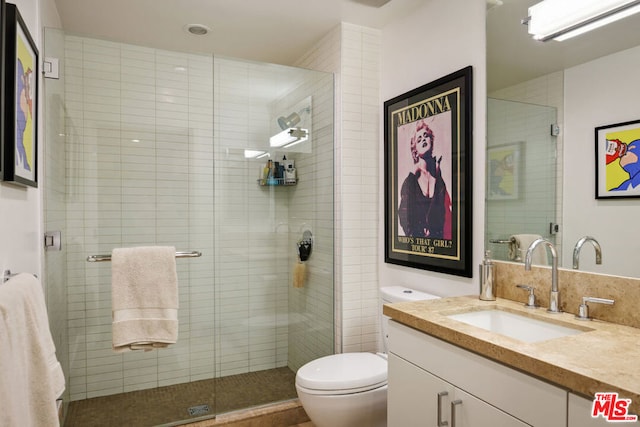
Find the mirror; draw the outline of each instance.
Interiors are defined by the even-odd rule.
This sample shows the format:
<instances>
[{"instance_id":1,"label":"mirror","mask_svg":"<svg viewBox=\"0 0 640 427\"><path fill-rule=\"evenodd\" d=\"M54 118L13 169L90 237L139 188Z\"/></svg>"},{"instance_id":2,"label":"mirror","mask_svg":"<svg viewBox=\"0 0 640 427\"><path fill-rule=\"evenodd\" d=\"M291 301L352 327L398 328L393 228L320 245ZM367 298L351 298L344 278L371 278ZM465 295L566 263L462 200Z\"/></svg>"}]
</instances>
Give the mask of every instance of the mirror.
<instances>
[{"instance_id":1,"label":"mirror","mask_svg":"<svg viewBox=\"0 0 640 427\"><path fill-rule=\"evenodd\" d=\"M636 67L640 59L640 15L635 15L564 42L538 42L531 38L521 20L527 17L528 8L542 0L487 0L487 91L488 95L487 154L487 186L485 247L493 252L496 259L509 259L508 245L504 242L514 233L538 234L554 242L559 252L559 265L572 269L573 247L582 236L591 235L601 243L603 256L602 265L596 265L594 247L583 247L580 256L580 270L635 277L640 276L640 267L631 256L640 245L640 231L634 236L636 226L617 227L616 223L635 216L640 199L595 199L594 127L640 119L640 111L630 103L616 107L617 102L602 94L603 87L625 100L640 89L640 82L636 77L624 82L618 75L618 69ZM535 120L541 120L542 135L531 136L530 129L513 128L517 124L529 124ZM512 127L506 134L496 134L495 117ZM551 136L551 124L558 124L559 135ZM537 155L531 151L533 146L547 148ZM529 205L533 196L548 196ZM546 209L542 208L543 203L551 205Z\"/></svg>"}]
</instances>

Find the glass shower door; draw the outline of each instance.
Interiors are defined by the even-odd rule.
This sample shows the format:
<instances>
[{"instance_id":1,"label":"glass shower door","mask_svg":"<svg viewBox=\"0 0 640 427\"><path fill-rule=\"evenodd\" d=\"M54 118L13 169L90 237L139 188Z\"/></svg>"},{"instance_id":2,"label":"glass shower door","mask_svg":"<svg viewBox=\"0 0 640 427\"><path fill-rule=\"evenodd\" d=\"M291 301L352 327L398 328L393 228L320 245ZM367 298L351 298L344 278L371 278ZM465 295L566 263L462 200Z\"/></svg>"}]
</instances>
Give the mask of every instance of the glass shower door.
<instances>
[{"instance_id":1,"label":"glass shower door","mask_svg":"<svg viewBox=\"0 0 640 427\"><path fill-rule=\"evenodd\" d=\"M556 137L551 135L551 125L556 123L556 109L553 107L488 98L487 163L486 219L485 248L490 249L494 257L500 260L523 261L522 257L510 255L509 242L510 235L521 234L537 234L556 244L556 235L551 225L557 222L557 202L556 198L557 172Z\"/></svg>"},{"instance_id":2,"label":"glass shower door","mask_svg":"<svg viewBox=\"0 0 640 427\"><path fill-rule=\"evenodd\" d=\"M270 64L214 57L214 122L215 224L216 342L217 366L220 378L217 391L217 408L219 412L297 398L294 383L297 368L310 360L333 352L333 78L332 74ZM288 146L272 146L271 137L286 131L278 123L279 117L298 116L292 127L305 133L307 139ZM312 253L302 266L298 265L298 245L306 231L313 236ZM285 164L294 166L297 180L285 185L282 173ZM294 286L293 273L295 267L305 269L303 282ZM263 173L269 163L273 167L267 180Z\"/></svg>"},{"instance_id":3,"label":"glass shower door","mask_svg":"<svg viewBox=\"0 0 640 427\"><path fill-rule=\"evenodd\" d=\"M212 163L213 63L212 56L177 53L46 30L45 55L60 59L60 79L45 79L45 141L47 180L45 184L45 222L62 230L62 252L46 254L47 286L62 289L65 295L63 324L56 343L67 376L65 401L69 403L66 425L161 425L215 413L215 383L200 393L197 386L216 377L214 321L213 167ZM87 262L87 256L109 254L115 247L154 246L174 246L179 251L200 251L201 258L176 259L179 294L179 330L177 343L159 351L116 353L112 350L111 264L107 262Z\"/></svg>"}]
</instances>

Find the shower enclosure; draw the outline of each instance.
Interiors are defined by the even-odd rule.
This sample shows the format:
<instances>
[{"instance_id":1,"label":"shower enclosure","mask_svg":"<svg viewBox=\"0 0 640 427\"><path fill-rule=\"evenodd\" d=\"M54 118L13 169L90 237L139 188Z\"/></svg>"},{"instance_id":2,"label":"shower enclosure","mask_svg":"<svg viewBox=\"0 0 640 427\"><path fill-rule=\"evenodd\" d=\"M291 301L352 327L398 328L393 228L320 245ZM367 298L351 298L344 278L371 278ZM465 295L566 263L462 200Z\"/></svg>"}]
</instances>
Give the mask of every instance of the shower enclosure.
<instances>
[{"instance_id":1,"label":"shower enclosure","mask_svg":"<svg viewBox=\"0 0 640 427\"><path fill-rule=\"evenodd\" d=\"M333 196L333 127L334 83L332 74L215 56L166 51L45 30L45 56L60 59L60 78L45 80L45 228L62 231L62 251L47 251L45 258L51 322L58 355L67 376L68 425L119 424L112 416L124 416L123 425L176 424L242 408L295 398L294 377L296 369L309 360L334 352ZM115 354L111 348L110 262L86 262L89 255L109 254L114 247L173 245L179 251L201 251L199 258L177 259L180 304L178 342L164 350ZM300 114L293 130L306 132L306 139L273 148L269 138L283 132L277 118ZM285 185L276 167L267 181L263 175L266 164L284 164L284 158L295 167L296 177ZM304 264L298 265L298 244L304 238L312 252ZM305 272L300 282L293 286L293 270ZM81 418L82 407L88 407L93 420Z\"/></svg>"},{"instance_id":2,"label":"shower enclosure","mask_svg":"<svg viewBox=\"0 0 640 427\"><path fill-rule=\"evenodd\" d=\"M557 123L557 110L553 107L498 99L488 98L487 107L487 187L485 248L490 249L496 259L508 261L524 261L524 259L512 259L509 250L509 239L512 234L537 234L556 244L556 231L552 225L557 222L557 209L556 190L558 178L557 151L556 137L550 132L552 124Z\"/></svg>"}]
</instances>

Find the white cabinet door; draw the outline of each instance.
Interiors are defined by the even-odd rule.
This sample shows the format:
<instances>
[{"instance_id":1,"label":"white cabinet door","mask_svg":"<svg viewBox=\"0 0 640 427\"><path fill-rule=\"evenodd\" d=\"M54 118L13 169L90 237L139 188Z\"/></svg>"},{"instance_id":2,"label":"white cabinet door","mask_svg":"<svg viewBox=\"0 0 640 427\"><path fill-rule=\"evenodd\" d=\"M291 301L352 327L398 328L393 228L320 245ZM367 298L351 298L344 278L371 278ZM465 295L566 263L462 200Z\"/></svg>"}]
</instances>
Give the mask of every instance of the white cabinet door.
<instances>
[{"instance_id":1,"label":"white cabinet door","mask_svg":"<svg viewBox=\"0 0 640 427\"><path fill-rule=\"evenodd\" d=\"M441 340L391 320L389 326L389 351L393 354L428 372L432 375L478 398L505 413L532 426L539 427L567 427L567 391ZM391 367L389 377L389 391L393 387ZM389 427L403 427L402 424L393 424ZM429 417L427 426L434 425Z\"/></svg>"},{"instance_id":2,"label":"white cabinet door","mask_svg":"<svg viewBox=\"0 0 640 427\"><path fill-rule=\"evenodd\" d=\"M448 426L453 427L491 427L495 426L506 427L524 427L529 425L477 398L457 388L454 393L454 398L451 403L449 419L450 419Z\"/></svg>"},{"instance_id":3,"label":"white cabinet door","mask_svg":"<svg viewBox=\"0 0 640 427\"><path fill-rule=\"evenodd\" d=\"M389 364L388 397L388 427L420 427L431 426L436 427L444 425L441 421L448 421L449 417L451 397L453 396L454 387L424 370L399 357L390 352L388 359ZM438 411L438 401L440 401L440 415Z\"/></svg>"},{"instance_id":4,"label":"white cabinet door","mask_svg":"<svg viewBox=\"0 0 640 427\"><path fill-rule=\"evenodd\" d=\"M486 427L490 426L511 427L522 427L528 425L473 396L459 389L413 364L391 353L389 359L388 412L388 427L423 427L427 426L440 427L446 426L453 427Z\"/></svg>"},{"instance_id":5,"label":"white cabinet door","mask_svg":"<svg viewBox=\"0 0 640 427\"><path fill-rule=\"evenodd\" d=\"M593 400L587 399L569 392L568 405L568 427L600 427L616 425L627 426L636 426L640 423L628 422L620 422L616 423L607 421L604 417L600 416L596 418L591 418L591 413L593 404Z\"/></svg>"}]
</instances>

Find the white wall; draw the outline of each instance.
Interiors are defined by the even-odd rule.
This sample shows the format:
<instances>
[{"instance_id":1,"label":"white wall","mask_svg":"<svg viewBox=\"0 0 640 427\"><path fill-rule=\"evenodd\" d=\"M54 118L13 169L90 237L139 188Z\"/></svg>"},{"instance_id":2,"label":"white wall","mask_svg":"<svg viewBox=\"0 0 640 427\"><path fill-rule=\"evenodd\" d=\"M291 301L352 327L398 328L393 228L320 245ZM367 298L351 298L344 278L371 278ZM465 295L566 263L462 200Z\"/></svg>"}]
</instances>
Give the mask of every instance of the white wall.
<instances>
[{"instance_id":1,"label":"white wall","mask_svg":"<svg viewBox=\"0 0 640 427\"><path fill-rule=\"evenodd\" d=\"M377 184L378 170L371 166L379 163L380 153L373 141L379 141L379 115L380 31L343 22L323 38L296 65L317 70L335 72L335 221L335 276L336 352L374 351L378 349L379 325L378 270L379 256L376 245L379 216L377 208L381 194Z\"/></svg>"},{"instance_id":2,"label":"white wall","mask_svg":"<svg viewBox=\"0 0 640 427\"><path fill-rule=\"evenodd\" d=\"M59 14L58 15L57 7L54 0L40 0L40 14L42 22L42 27L47 28L59 28L62 26Z\"/></svg>"},{"instance_id":3,"label":"white wall","mask_svg":"<svg viewBox=\"0 0 640 427\"><path fill-rule=\"evenodd\" d=\"M40 189L28 188L0 183L0 233L2 237L0 245L0 264L1 272L9 268L13 272L28 272L40 274L41 261L40 256ZM42 46L40 34L41 23L38 11L38 0L20 0L13 2L17 6L39 50ZM38 160L42 159L42 143L38 140ZM38 164L38 176L42 176L42 164ZM42 110L39 104L38 115Z\"/></svg>"},{"instance_id":4,"label":"white wall","mask_svg":"<svg viewBox=\"0 0 640 427\"><path fill-rule=\"evenodd\" d=\"M640 119L638 103L640 88L637 71L640 66L640 46L565 70L565 107L564 220L566 248L563 252L563 266L570 266L572 248L576 241L586 234L596 237L603 248L603 266L617 275L637 276L637 266L626 257L616 257L605 249L610 248L632 254L640 253L640 229L635 221L640 213L640 204L637 199L595 199L595 156L594 127ZM593 250L584 247L580 262L580 268L590 271L600 271L594 263Z\"/></svg>"},{"instance_id":5,"label":"white wall","mask_svg":"<svg viewBox=\"0 0 640 427\"><path fill-rule=\"evenodd\" d=\"M0 237L0 272L9 269L15 272L29 272L41 275L42 240L41 217L41 184L38 189L21 187L0 182ZM43 51L42 30L43 25L55 26L59 24L60 20L53 0L16 0L11 2L17 6L41 55ZM38 176L40 181L43 175L43 140L42 136L43 120L38 121ZM40 76L39 87L39 99L42 99L42 79ZM43 103L39 102L37 114L41 115L43 110Z\"/></svg>"},{"instance_id":6,"label":"white wall","mask_svg":"<svg viewBox=\"0 0 640 427\"><path fill-rule=\"evenodd\" d=\"M425 84L469 65L473 65L473 216L473 236L472 279L387 264L380 258L380 286L400 284L439 295L448 296L474 293L478 292L477 265L482 258L484 229L485 157L486 75L485 44L485 0L434 0L425 3L424 7L409 16L394 22L382 30L381 97L383 101ZM384 254L384 225L382 215L379 222L379 253ZM381 156L379 166L379 187L383 190L383 156ZM383 202L381 196L379 212L383 212ZM382 153L383 147L381 138L379 146Z\"/></svg>"}]
</instances>

